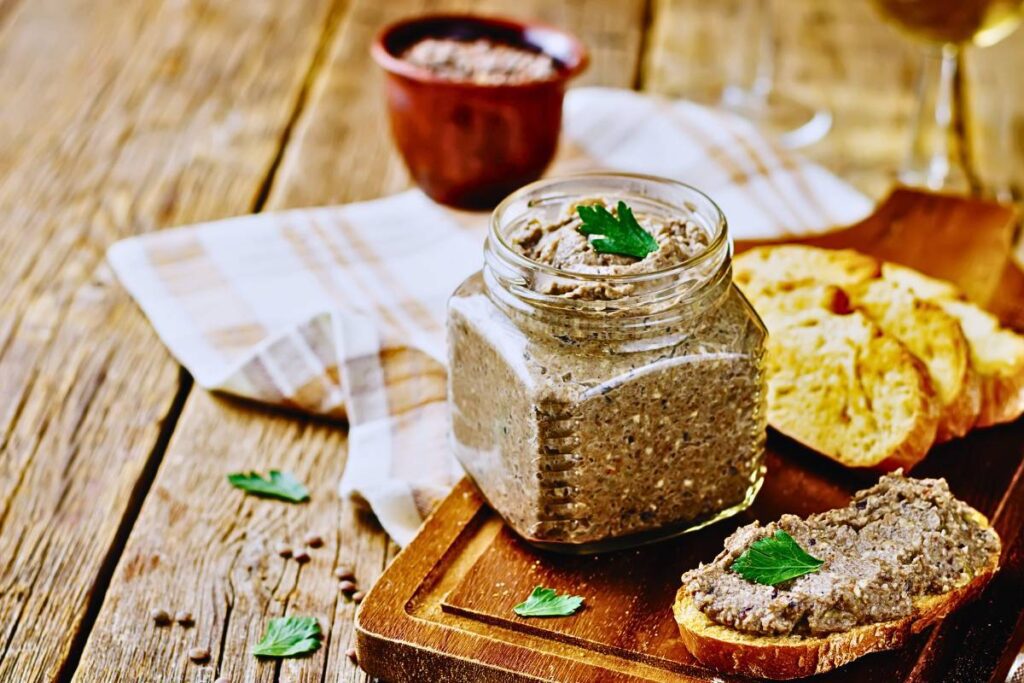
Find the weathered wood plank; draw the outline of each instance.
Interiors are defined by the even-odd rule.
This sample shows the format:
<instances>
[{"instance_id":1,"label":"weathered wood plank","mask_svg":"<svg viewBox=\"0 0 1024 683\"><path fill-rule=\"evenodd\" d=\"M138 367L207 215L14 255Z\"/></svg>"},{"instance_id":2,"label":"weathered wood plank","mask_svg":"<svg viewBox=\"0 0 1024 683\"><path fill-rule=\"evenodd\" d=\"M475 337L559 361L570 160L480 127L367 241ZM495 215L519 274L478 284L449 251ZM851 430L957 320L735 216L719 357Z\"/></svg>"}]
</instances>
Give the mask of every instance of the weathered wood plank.
<instances>
[{"instance_id":1,"label":"weathered wood plank","mask_svg":"<svg viewBox=\"0 0 1024 683\"><path fill-rule=\"evenodd\" d=\"M353 603L339 597L332 569L339 563L354 563L359 580L369 586L395 552L373 520L334 492L345 462L345 437L341 426L276 414L193 392L120 562L76 676L79 681L107 681L160 675L166 680L212 680L214 673L236 680L326 681L365 679L344 654L352 644ZM379 76L367 53L375 31L394 18L425 11L468 10L540 17L575 30L594 48L594 63L587 82L630 86L638 66L644 11L642 0L600 0L554 3L545 0L457 2L358 0L341 17L331 48L311 89L307 105L296 126L270 193L268 209L364 199L404 188L408 181L387 136ZM311 658L274 663L258 663L249 651L271 617L286 613L319 615L329 627L326 647ZM234 468L289 469L311 484L313 499L309 505L296 506L246 499L226 486L223 475ZM296 538L312 527L325 534L328 543L301 569L272 555L275 541ZM155 629L147 622L150 607L190 608L198 619L194 629ZM195 642L211 649L214 658L205 668L188 663L187 651Z\"/></svg>"},{"instance_id":2,"label":"weathered wood plank","mask_svg":"<svg viewBox=\"0 0 1024 683\"><path fill-rule=\"evenodd\" d=\"M335 490L344 462L345 433L339 426L298 419L197 391L192 393L120 563L74 680L84 681L145 680L194 680L203 668L189 661L187 653L194 645L209 648L218 673L236 681L275 681L278 673L274 663L260 664L247 651L260 638L268 618L286 613L315 614L325 621L352 619L354 605L341 597L331 573L340 560L352 563L360 579L377 574L388 542L382 533L366 533L368 526L349 506L342 510ZM311 502L296 506L249 497L229 487L224 474L255 467L286 469L310 485ZM328 645L310 658L286 664L287 680L320 681L325 659L344 646L332 632ZM286 541L302 548L302 538L313 530L325 540L323 547L308 550L312 560L305 565L276 556L274 546ZM153 626L148 613L154 608L192 611L196 621L192 628Z\"/></svg>"},{"instance_id":3,"label":"weathered wood plank","mask_svg":"<svg viewBox=\"0 0 1024 683\"><path fill-rule=\"evenodd\" d=\"M179 371L101 261L112 240L161 226L249 211L275 155L322 28L328 0L300 3L254 2L119 2L112 0L39 0L5 3L0 48L0 127L4 132L0 155L0 400L0 638L0 681L43 681L67 674L83 641L83 618L101 594L164 445L160 435L172 427L181 406Z\"/></svg>"}]
</instances>

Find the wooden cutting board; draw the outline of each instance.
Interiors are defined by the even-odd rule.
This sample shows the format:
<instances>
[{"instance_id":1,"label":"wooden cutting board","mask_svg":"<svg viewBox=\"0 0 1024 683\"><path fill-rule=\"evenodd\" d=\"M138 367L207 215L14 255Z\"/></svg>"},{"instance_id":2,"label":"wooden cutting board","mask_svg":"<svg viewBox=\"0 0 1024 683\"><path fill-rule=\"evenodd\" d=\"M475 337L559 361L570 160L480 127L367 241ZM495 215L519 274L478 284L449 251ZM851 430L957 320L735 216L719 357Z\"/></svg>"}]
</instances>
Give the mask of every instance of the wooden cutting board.
<instances>
[{"instance_id":1,"label":"wooden cutting board","mask_svg":"<svg viewBox=\"0 0 1024 683\"><path fill-rule=\"evenodd\" d=\"M426 522L417 536L389 567L362 604L357 617L357 648L361 667L386 681L673 681L738 680L702 669L681 645L670 609L682 572L716 556L729 532L753 520L771 521L786 512L804 515L844 505L853 491L871 485L878 475L847 470L775 434L769 435L767 481L752 508L734 518L659 545L597 556L577 557L540 553L519 540L484 503L470 481L461 482ZM871 655L820 678L833 681L1003 681L1024 634L1024 423L977 431L961 440L938 447L914 471L914 476L946 477L954 493L990 517L1004 541L1003 568L980 598L898 650ZM898 189L868 219L850 228L802 241L828 247L851 247L957 282L973 299L998 313L1007 323L1024 330L1024 276L1009 258L1016 220L1012 210L991 203ZM570 618L521 619L511 611L537 584L586 597L585 609Z\"/></svg>"}]
</instances>

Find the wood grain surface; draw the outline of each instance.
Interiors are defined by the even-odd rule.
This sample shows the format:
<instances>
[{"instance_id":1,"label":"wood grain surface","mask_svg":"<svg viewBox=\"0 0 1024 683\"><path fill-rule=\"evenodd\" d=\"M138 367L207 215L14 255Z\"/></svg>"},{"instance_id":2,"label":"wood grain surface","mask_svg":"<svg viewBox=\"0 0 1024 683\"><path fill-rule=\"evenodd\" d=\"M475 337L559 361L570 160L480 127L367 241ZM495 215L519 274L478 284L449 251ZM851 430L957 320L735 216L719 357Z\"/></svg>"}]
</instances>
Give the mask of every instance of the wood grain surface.
<instances>
[{"instance_id":1,"label":"wood grain surface","mask_svg":"<svg viewBox=\"0 0 1024 683\"><path fill-rule=\"evenodd\" d=\"M539 17L577 32L592 48L593 66L581 81L683 94L714 91L744 38L736 35L735 13L743 0L386 0L132 0L0 0L0 293L0 667L1 681L213 680L216 669L241 680L358 680L364 677L343 654L352 641L352 604L339 599L328 573L336 562L355 563L360 580L370 585L397 551L370 517L337 498L333 490L344 463L344 426L289 416L215 398L192 387L102 262L105 249L118 238L170 226L266 209L365 199L403 188L409 182L388 140L377 72L366 54L371 35L391 18L427 11L454 9ZM904 148L905 125L912 109L916 49L875 19L865 2L776 0L780 86L834 109L833 134L807 152L877 197L888 188ZM1016 85L1024 47L1024 31L993 48L967 55L975 172L995 187L1024 187L1024 91ZM247 648L268 617L284 610L317 612L331 627L325 650L309 660L257 667ZM293 468L314 485L314 503L290 508L248 500L223 487L222 474L232 467ZM261 556L266 544L314 527L329 541L302 570ZM150 605L193 609L196 627L156 633L144 617ZM213 665L189 665L183 653L193 641L212 647Z\"/></svg>"},{"instance_id":2,"label":"wood grain surface","mask_svg":"<svg viewBox=\"0 0 1024 683\"><path fill-rule=\"evenodd\" d=\"M683 572L716 557L727 534L754 520L769 521L788 513L803 516L844 505L854 491L872 485L878 474L846 469L772 432L769 442L765 485L751 507L734 518L671 541L627 551L591 556L565 556L535 551L506 528L467 481L460 485L427 523L423 534L394 562L358 613L359 654L368 670L389 680L416 680L432 671L462 670L469 681L494 675L496 680L531 680L534 676L569 681L624 681L723 680L715 672L703 670L683 647L670 609ZM934 629L912 637L903 648L869 656L815 680L844 681L1002 681L1006 674L1002 659L1017 651L1012 646L1024 609L1020 582L1024 561L1024 424L982 430L934 449L914 471L914 476L947 478L953 493L989 517L1004 542L1003 569L980 599L946 618ZM1008 264L1009 245L1016 218L1011 210L970 200L897 191L860 225L802 242L834 247L849 247L953 280L985 305L1016 293L987 286ZM537 585L585 597L585 609L569 618L523 619L512 611Z\"/></svg>"},{"instance_id":3,"label":"wood grain surface","mask_svg":"<svg viewBox=\"0 0 1024 683\"><path fill-rule=\"evenodd\" d=\"M310 2L303 7L269 1L205 3L202 8L183 3L40 0L3 5L0 83L3 92L0 229L0 388L0 491L0 681L45 681L70 677L93 611L97 607L189 385L102 261L106 247L116 239L160 227L249 211L274 159L317 39L325 5Z\"/></svg>"},{"instance_id":4,"label":"wood grain surface","mask_svg":"<svg viewBox=\"0 0 1024 683\"><path fill-rule=\"evenodd\" d=\"M254 411L195 391L189 397L165 457L118 566L74 680L85 681L133 680L141 672L166 672L167 680L189 680L201 671L209 678L224 674L233 680L274 681L347 680L360 674L344 652L353 645L353 603L339 595L333 569L340 563L352 564L362 585L374 583L394 550L376 524L335 494L345 461L345 437L340 425ZM315 71L307 80L307 99L270 190L266 209L367 199L403 188L409 182L387 140L379 75L369 59L368 47L379 26L398 17L430 10L487 10L487 3L402 1L398 2L352 2L331 32ZM584 6L532 0L509 10L511 14L542 17L552 22L575 27L587 43L608 48L595 50L591 82L628 87L636 76L643 3L609 0ZM325 646L311 659L259 662L249 652L271 617L287 613L316 615L325 623ZM225 484L224 473L253 466L291 471L312 485L312 504L292 507L265 501L248 502ZM275 542L301 537L310 528L332 535L301 569L272 555ZM193 609L198 623L190 630L152 628L147 616L151 607L179 608ZM197 643L214 654L207 665L190 663L186 652ZM190 605L181 602L188 595L197 596Z\"/></svg>"}]
</instances>

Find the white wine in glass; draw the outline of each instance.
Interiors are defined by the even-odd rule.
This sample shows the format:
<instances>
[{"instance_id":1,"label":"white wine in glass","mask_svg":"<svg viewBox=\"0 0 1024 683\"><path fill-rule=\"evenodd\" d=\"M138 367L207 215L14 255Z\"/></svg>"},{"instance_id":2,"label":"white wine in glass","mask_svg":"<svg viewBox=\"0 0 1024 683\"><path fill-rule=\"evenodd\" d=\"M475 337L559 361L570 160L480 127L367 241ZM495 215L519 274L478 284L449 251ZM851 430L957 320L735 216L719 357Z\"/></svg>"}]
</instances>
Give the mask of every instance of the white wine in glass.
<instances>
[{"instance_id":1,"label":"white wine in glass","mask_svg":"<svg viewBox=\"0 0 1024 683\"><path fill-rule=\"evenodd\" d=\"M971 44L983 47L993 45L1012 33L1024 17L1024 0L875 0L876 4L885 16L889 17L898 27L912 35L934 43Z\"/></svg>"},{"instance_id":2,"label":"white wine in glass","mask_svg":"<svg viewBox=\"0 0 1024 683\"><path fill-rule=\"evenodd\" d=\"M1024 17L1024 0L872 0L880 12L898 28L915 38L923 40L930 48L920 77L917 106L909 152L899 178L907 184L925 186L932 189L962 191L970 189L965 164L965 150L961 149L955 127L963 122L963 103L956 89L961 53L964 47L970 45L982 47L993 45L1013 33Z\"/></svg>"}]
</instances>

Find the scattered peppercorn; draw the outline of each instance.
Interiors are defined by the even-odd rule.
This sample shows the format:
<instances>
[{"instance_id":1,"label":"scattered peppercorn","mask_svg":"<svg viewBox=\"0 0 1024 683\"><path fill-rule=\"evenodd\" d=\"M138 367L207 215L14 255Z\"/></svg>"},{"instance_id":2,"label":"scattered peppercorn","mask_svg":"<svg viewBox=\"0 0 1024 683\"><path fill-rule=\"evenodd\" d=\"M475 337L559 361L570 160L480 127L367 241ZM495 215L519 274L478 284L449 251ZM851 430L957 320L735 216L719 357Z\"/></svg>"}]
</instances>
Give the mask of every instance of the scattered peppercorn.
<instances>
[{"instance_id":1,"label":"scattered peppercorn","mask_svg":"<svg viewBox=\"0 0 1024 683\"><path fill-rule=\"evenodd\" d=\"M175 614L175 621L184 626L189 626L193 624L193 617L190 611L180 611Z\"/></svg>"},{"instance_id":2,"label":"scattered peppercorn","mask_svg":"<svg viewBox=\"0 0 1024 683\"><path fill-rule=\"evenodd\" d=\"M336 577L340 580L354 580L355 576L354 571L352 567L347 565L343 565L338 567L335 571Z\"/></svg>"},{"instance_id":3,"label":"scattered peppercorn","mask_svg":"<svg viewBox=\"0 0 1024 683\"><path fill-rule=\"evenodd\" d=\"M293 559L297 562L301 564L308 562L310 560L310 556L305 550L300 550L294 554Z\"/></svg>"},{"instance_id":4,"label":"scattered peppercorn","mask_svg":"<svg viewBox=\"0 0 1024 683\"><path fill-rule=\"evenodd\" d=\"M357 591L352 594L351 598L354 602L358 603L362 601L366 594L362 591Z\"/></svg>"},{"instance_id":5,"label":"scattered peppercorn","mask_svg":"<svg viewBox=\"0 0 1024 683\"><path fill-rule=\"evenodd\" d=\"M170 616L166 610L155 608L149 613L154 622L158 626L163 626L168 625L171 621Z\"/></svg>"},{"instance_id":6,"label":"scattered peppercorn","mask_svg":"<svg viewBox=\"0 0 1024 683\"><path fill-rule=\"evenodd\" d=\"M276 554L285 559L292 557L293 552L292 548L288 545L284 543L279 543L275 549Z\"/></svg>"},{"instance_id":7,"label":"scattered peppercorn","mask_svg":"<svg viewBox=\"0 0 1024 683\"><path fill-rule=\"evenodd\" d=\"M324 542L322 538L319 534L314 533L310 533L305 536L304 541L305 545L314 548L318 548L322 546Z\"/></svg>"},{"instance_id":8,"label":"scattered peppercorn","mask_svg":"<svg viewBox=\"0 0 1024 683\"><path fill-rule=\"evenodd\" d=\"M357 585L353 581L349 580L342 580L339 585L339 590L343 593L349 594L353 592L357 589Z\"/></svg>"},{"instance_id":9,"label":"scattered peppercorn","mask_svg":"<svg viewBox=\"0 0 1024 683\"><path fill-rule=\"evenodd\" d=\"M207 661L210 657L210 652L206 648L198 647L193 647L188 651L188 655L191 660L198 663Z\"/></svg>"}]
</instances>

